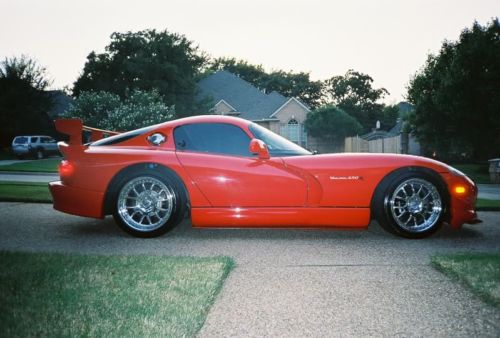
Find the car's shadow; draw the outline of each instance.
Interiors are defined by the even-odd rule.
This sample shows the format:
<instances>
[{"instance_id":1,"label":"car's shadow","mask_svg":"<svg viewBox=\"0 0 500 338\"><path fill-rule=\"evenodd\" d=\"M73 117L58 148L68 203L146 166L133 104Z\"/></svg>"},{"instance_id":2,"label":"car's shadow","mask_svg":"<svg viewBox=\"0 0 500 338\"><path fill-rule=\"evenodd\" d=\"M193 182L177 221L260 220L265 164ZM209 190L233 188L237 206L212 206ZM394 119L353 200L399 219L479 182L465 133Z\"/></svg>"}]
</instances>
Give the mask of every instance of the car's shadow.
<instances>
[{"instance_id":1,"label":"car's shadow","mask_svg":"<svg viewBox=\"0 0 500 338\"><path fill-rule=\"evenodd\" d=\"M98 236L109 237L127 237L129 236L125 233L116 225L111 217L108 217L103 220L91 219L87 222L80 222L72 226L70 232L78 236L90 236L94 237Z\"/></svg>"},{"instance_id":2,"label":"car's shadow","mask_svg":"<svg viewBox=\"0 0 500 338\"><path fill-rule=\"evenodd\" d=\"M275 228L271 229L261 228L254 228L250 229L242 228L193 228L189 219L186 219L179 225L160 238L181 238L195 240L203 240L207 239L220 240L236 239L239 240L266 240L321 239L356 240L360 239L371 240L407 240L391 234L382 229L377 222L372 222L367 230L320 229L305 229ZM80 222L71 227L71 231L74 235L79 236L120 238L132 238L117 226L112 217L108 217L103 220L92 220L88 222ZM458 230L452 229L448 226L444 226L443 229L426 240L436 240L461 239L465 240L482 238L484 236L480 231L465 227Z\"/></svg>"}]
</instances>

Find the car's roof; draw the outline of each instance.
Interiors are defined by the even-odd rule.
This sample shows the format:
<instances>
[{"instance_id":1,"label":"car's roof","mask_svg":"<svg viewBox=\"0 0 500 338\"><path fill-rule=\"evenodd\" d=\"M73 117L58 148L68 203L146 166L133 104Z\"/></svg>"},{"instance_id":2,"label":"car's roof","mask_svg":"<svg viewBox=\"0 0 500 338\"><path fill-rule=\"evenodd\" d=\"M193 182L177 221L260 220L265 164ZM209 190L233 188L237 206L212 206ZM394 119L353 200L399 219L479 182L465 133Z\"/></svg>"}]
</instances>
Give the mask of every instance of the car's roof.
<instances>
[{"instance_id":1,"label":"car's roof","mask_svg":"<svg viewBox=\"0 0 500 338\"><path fill-rule=\"evenodd\" d=\"M240 118L231 116L217 115L198 115L196 116L192 116L178 119L166 122L158 125L158 127L174 127L180 125L196 123L229 123L241 126L245 126L251 123L250 121Z\"/></svg>"}]
</instances>

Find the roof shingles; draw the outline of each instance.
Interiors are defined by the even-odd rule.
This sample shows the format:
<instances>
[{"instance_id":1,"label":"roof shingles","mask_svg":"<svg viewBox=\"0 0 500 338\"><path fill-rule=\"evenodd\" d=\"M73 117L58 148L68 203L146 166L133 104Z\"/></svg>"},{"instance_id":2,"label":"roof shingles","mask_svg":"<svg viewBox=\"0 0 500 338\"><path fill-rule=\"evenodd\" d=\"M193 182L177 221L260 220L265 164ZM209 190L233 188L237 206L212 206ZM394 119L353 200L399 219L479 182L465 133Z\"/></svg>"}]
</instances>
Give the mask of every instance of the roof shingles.
<instances>
[{"instance_id":1,"label":"roof shingles","mask_svg":"<svg viewBox=\"0 0 500 338\"><path fill-rule=\"evenodd\" d=\"M269 94L266 94L255 87L251 84L226 70L216 72L201 80L198 84L200 98L211 98L214 104L223 99L241 113L240 117L250 120L261 120L270 119L272 114L285 103L290 99L274 91Z\"/></svg>"}]
</instances>

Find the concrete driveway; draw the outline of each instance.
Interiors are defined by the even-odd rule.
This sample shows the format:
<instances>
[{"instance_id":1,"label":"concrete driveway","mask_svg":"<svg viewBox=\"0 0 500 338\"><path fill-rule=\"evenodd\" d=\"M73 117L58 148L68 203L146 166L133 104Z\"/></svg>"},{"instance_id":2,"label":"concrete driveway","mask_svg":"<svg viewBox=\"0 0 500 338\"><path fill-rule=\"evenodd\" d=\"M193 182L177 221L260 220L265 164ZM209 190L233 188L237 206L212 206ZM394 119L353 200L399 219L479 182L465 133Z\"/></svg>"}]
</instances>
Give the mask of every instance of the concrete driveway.
<instances>
[{"instance_id":1,"label":"concrete driveway","mask_svg":"<svg viewBox=\"0 0 500 338\"><path fill-rule=\"evenodd\" d=\"M479 214L485 223L466 227L459 231L444 230L432 238L414 241L401 239L385 233L375 222L368 231L272 230L195 230L187 221L163 237L152 239L133 238L121 232L110 217L103 221L70 216L53 211L50 204L0 203L0 249L15 250L112 254L188 255L201 256L228 255L237 261L236 269L231 273L209 314L200 336L205 337L238 336L285 336L289 337L364 336L500 336L500 310L486 305L464 288L433 269L429 265L429 256L436 253L471 251L498 251L500 247L500 213L484 212Z\"/></svg>"}]
</instances>

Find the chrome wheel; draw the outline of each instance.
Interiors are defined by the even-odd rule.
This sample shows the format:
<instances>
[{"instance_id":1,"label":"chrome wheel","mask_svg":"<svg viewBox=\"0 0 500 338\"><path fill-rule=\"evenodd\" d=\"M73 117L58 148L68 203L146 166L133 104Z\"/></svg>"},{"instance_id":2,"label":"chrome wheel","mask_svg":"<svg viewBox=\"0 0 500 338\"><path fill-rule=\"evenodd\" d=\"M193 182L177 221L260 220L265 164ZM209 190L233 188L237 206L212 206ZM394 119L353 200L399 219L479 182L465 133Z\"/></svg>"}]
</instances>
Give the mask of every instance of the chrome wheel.
<instances>
[{"instance_id":1,"label":"chrome wheel","mask_svg":"<svg viewBox=\"0 0 500 338\"><path fill-rule=\"evenodd\" d=\"M149 176L141 176L133 179L123 186L119 194L117 201L117 208L119 216L127 226L137 231L144 232L153 231L163 226L171 217L176 205L176 195L173 189L160 180Z\"/></svg>"},{"instance_id":2,"label":"chrome wheel","mask_svg":"<svg viewBox=\"0 0 500 338\"><path fill-rule=\"evenodd\" d=\"M418 178L411 178L398 185L390 197L389 203L391 212L394 220L399 227L409 232L416 233L423 232L430 229L438 222L443 211L443 207L441 197L438 191L434 185L426 180Z\"/></svg>"}]
</instances>

